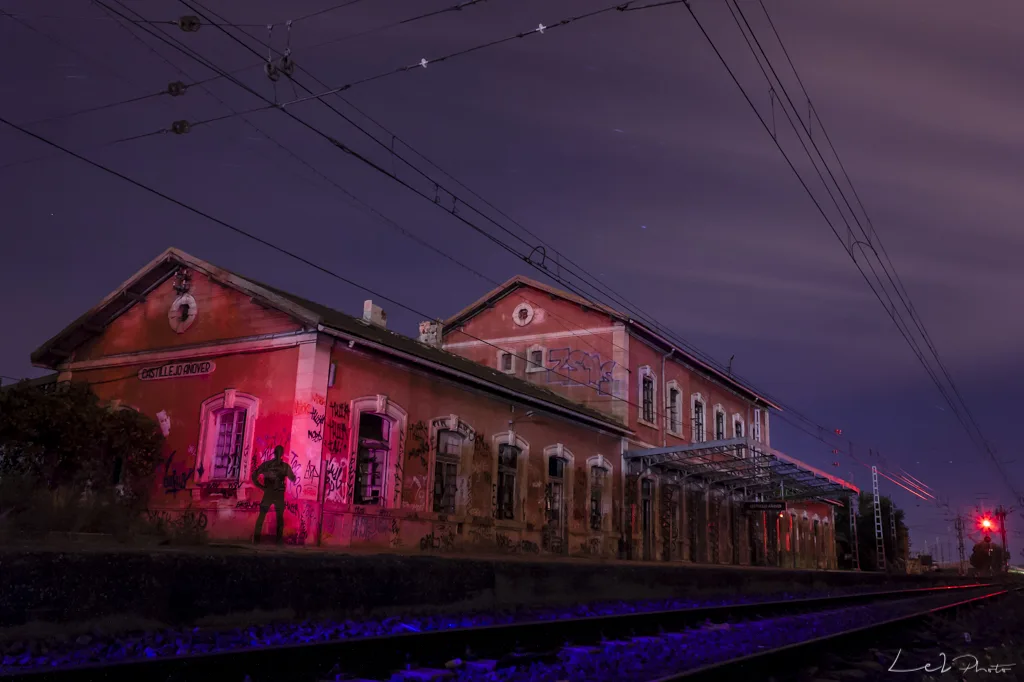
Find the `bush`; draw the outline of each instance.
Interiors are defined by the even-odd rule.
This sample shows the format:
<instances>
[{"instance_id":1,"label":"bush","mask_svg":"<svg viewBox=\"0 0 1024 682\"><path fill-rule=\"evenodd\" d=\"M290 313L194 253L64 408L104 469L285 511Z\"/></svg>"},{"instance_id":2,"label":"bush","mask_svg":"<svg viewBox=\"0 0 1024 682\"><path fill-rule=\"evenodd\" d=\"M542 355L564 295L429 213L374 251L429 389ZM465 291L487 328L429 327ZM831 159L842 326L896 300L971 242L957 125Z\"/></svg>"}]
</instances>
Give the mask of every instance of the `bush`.
<instances>
[{"instance_id":1,"label":"bush","mask_svg":"<svg viewBox=\"0 0 1024 682\"><path fill-rule=\"evenodd\" d=\"M133 410L113 409L101 403L86 385L64 384L57 389L48 391L34 386L19 385L0 391L0 519L7 528L39 532L52 531L95 532L121 534L132 533L147 502L147 492L155 470L161 459L163 437L156 422Z\"/></svg>"}]
</instances>

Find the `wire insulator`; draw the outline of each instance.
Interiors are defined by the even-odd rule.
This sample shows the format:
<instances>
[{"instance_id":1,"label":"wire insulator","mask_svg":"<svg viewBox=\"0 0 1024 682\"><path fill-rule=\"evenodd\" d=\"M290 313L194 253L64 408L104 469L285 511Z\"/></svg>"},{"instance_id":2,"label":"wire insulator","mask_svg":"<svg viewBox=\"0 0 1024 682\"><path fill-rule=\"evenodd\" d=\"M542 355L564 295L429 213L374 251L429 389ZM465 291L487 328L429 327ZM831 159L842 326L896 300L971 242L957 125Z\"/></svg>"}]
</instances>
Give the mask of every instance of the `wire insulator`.
<instances>
[{"instance_id":1,"label":"wire insulator","mask_svg":"<svg viewBox=\"0 0 1024 682\"><path fill-rule=\"evenodd\" d=\"M185 94L188 86L181 81L170 82L167 88L167 93L174 97L180 96Z\"/></svg>"},{"instance_id":2,"label":"wire insulator","mask_svg":"<svg viewBox=\"0 0 1024 682\"><path fill-rule=\"evenodd\" d=\"M172 123L171 132L179 135L188 133L190 130L190 123L186 120L179 120Z\"/></svg>"},{"instance_id":3,"label":"wire insulator","mask_svg":"<svg viewBox=\"0 0 1024 682\"><path fill-rule=\"evenodd\" d=\"M295 67L295 61L286 53L279 61L277 67L280 72L289 77L294 73Z\"/></svg>"},{"instance_id":4,"label":"wire insulator","mask_svg":"<svg viewBox=\"0 0 1024 682\"><path fill-rule=\"evenodd\" d=\"M180 29L186 32L196 32L200 29L201 23L200 19L193 15L187 15L180 17L177 23Z\"/></svg>"},{"instance_id":5,"label":"wire insulator","mask_svg":"<svg viewBox=\"0 0 1024 682\"><path fill-rule=\"evenodd\" d=\"M278 66L273 63L268 61L264 65L264 71L267 77L272 81L278 81L281 75L281 71Z\"/></svg>"}]
</instances>

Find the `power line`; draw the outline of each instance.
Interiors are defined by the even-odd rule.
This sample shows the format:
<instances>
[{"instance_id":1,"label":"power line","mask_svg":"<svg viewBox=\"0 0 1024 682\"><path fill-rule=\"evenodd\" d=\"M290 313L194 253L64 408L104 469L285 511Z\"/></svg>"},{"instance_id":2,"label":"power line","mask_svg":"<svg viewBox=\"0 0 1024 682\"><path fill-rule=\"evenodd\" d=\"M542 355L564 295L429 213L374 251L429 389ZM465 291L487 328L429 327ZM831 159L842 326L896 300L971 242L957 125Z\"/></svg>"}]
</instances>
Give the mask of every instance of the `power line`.
<instances>
[{"instance_id":1,"label":"power line","mask_svg":"<svg viewBox=\"0 0 1024 682\"><path fill-rule=\"evenodd\" d=\"M61 151L95 168L101 170L180 207L302 263L364 292L424 318L432 319L436 318L402 302L358 283L287 249L199 209L130 177L70 150L46 138L16 124L0 116L0 122L24 134ZM548 369L552 373L571 382L600 391L599 388L582 383L570 376ZM467 336L503 352L508 351L484 339L462 332ZM609 395L612 400L619 400L633 407L641 407L625 398ZM125 380L127 376L89 383L104 383ZM528 361L525 357L514 355L521 360Z\"/></svg>"},{"instance_id":2,"label":"power line","mask_svg":"<svg viewBox=\"0 0 1024 682\"><path fill-rule=\"evenodd\" d=\"M942 373L963 410L966 417L962 416L952 398L925 358L923 353L910 333L909 325L904 322L905 332L904 337L911 345L919 359L943 397L965 429L973 442L976 436L981 442L981 449L986 452L995 465L998 472L1003 476L1015 498L1020 498L1019 494L1012 484L1010 484L1005 470L998 460L956 385L922 322L909 298L905 287L882 244L880 238L875 230L850 178L819 117L819 126L832 152L839 164L841 171L854 194L856 202L864 214L868 225L868 229L861 225L856 213L851 205L838 181L832 173L827 161L815 142L810 130L811 115L814 110L809 95L789 54L763 3L759 0L761 6L776 38L779 43L809 105L808 124L804 125L802 119L797 115L812 145L819 156L829 175L843 199L847 207L865 238L866 242L859 242L862 249L866 245L874 254L887 278L910 317L933 357L936 365ZM732 9L733 5L742 19L762 56L772 72L788 102L795 112L796 108L784 85L776 72L742 9L736 0L730 6L727 0L727 4L742 34L743 28L739 26L739 21ZM893 306L896 316L890 315L900 329L897 317L902 321L902 314L895 311L896 305L886 290L886 297ZM883 291L885 291L884 284L868 260L869 266ZM877 242L885 255L884 261L872 243L872 237ZM748 46L757 60L757 55L747 39ZM771 80L764 71L762 66L762 71L771 86ZM831 196L831 190L826 184L826 188ZM856 258L850 253L851 257L856 264ZM848 221L847 223L848 230L850 227ZM976 448L979 443L975 442ZM691 8L690 13L694 14ZM757 61L760 67L760 60Z\"/></svg>"},{"instance_id":3,"label":"power line","mask_svg":"<svg viewBox=\"0 0 1024 682\"><path fill-rule=\"evenodd\" d=\"M443 55L429 60L424 58L417 62L378 73L319 93L315 93L286 102L268 104L239 112L238 116L276 108L283 110L290 106L312 100L321 100L325 97L349 90L354 87L416 69L443 62L533 35L537 35L581 21L614 11L624 11L639 0L627 0L627 2L609 6L586 13L565 18L547 26L540 24L535 28ZM189 124L192 128L224 119L224 116L214 119L197 121ZM688 2L690 0L669 0L666 4L676 4ZM647 7L637 7L638 11ZM159 134L162 130L150 134Z\"/></svg>"},{"instance_id":4,"label":"power line","mask_svg":"<svg viewBox=\"0 0 1024 682\"><path fill-rule=\"evenodd\" d=\"M570 289L574 289L573 287L563 280L556 276L548 269L541 263L539 267L537 263L533 262L531 258L532 254L532 253L536 251L536 247L534 247L534 248L529 255L525 256L522 254L517 253L518 256L523 258L523 259L527 262L534 267L539 269L546 274L554 279L555 279L564 285L567 285ZM426 196L421 192L420 192L403 181L394 176L394 174L382 169L381 167L375 164L364 157L360 159L363 160L373 167L377 170L387 175L401 184L402 184L411 190L418 193L419 194L424 198L430 199ZM453 210L451 211L453 215L454 215L461 220L474 229L478 231L480 231L478 227L467 221L466 220L466 219L461 216L457 215L454 211L454 203L453 206ZM501 225L495 222L484 214L477 210L478 209L472 209L474 210L485 218L487 219L494 224L503 229L507 232L507 229L502 227ZM257 54L252 48L247 46L237 38L228 34L231 38L245 47L256 54ZM508 246L500 241L501 240L495 240L494 236L486 235L494 241L508 250L510 250ZM336 110L332 107L330 107L330 108L351 123L352 123L352 121ZM194 11L198 11L186 2L183 0L183 4L184 4L188 7ZM449 192L453 197L456 203L457 203L458 199L457 195L455 195L449 191ZM333 143L337 146L339 143L331 138L328 137L332 142ZM410 167L414 168L418 172L422 174L422 171L421 171L414 166L412 166L409 163ZM375 138L372 138L376 141L383 146L385 145ZM361 131L368 135L370 134L365 131L357 126ZM523 241L522 238L517 236L518 235L512 235L514 236L521 241ZM316 131L323 136L327 137L325 134L320 131ZM524 229L527 233L532 234L526 228L521 228ZM387 130L382 125L378 124L382 129ZM902 485L900 486L902 487L906 487L901 484L900 484L897 481L897 485ZM308 127L310 127L309 125L304 122L302 123ZM524 241L523 243L529 246L529 243ZM819 425L817 425L819 429L820 429L824 428ZM408 164L408 162L403 158L402 160L406 163ZM305 87L300 84L300 87L303 87L303 89L307 89ZM394 154L394 152L392 149L392 154ZM297 119L295 120L300 120L301 123L301 119ZM424 175L424 177L428 177L429 180L429 177ZM256 38L257 42L259 42L258 38L257 40ZM435 181L435 187L437 183ZM654 325L657 325L656 321ZM250 35L249 37L254 37ZM436 164L434 164L435 166L436 168ZM436 200L435 198L435 202L436 204ZM799 416L799 413L795 413L798 414ZM226 30L225 33L227 33ZM323 103L326 104L326 102ZM353 125L355 125L354 122ZM346 151L348 151L347 148ZM456 182L458 182L457 179ZM888 475L887 478L889 478ZM314 79L315 81L315 76Z\"/></svg>"}]
</instances>

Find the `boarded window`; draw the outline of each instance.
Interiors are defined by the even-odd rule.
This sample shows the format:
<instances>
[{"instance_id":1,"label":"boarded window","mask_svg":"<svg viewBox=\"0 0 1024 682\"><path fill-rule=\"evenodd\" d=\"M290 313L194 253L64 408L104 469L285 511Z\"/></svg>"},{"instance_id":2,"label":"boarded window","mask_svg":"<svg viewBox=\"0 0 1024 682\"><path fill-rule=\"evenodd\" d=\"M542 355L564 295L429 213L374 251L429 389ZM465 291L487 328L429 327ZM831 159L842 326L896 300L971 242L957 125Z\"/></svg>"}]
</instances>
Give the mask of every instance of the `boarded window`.
<instances>
[{"instance_id":1,"label":"boarded window","mask_svg":"<svg viewBox=\"0 0 1024 682\"><path fill-rule=\"evenodd\" d=\"M670 430L679 433L681 429L680 391L674 388L669 390L669 426Z\"/></svg>"},{"instance_id":2,"label":"boarded window","mask_svg":"<svg viewBox=\"0 0 1024 682\"><path fill-rule=\"evenodd\" d=\"M513 357L511 353L506 352L501 354L501 370L504 372L511 372L513 369Z\"/></svg>"}]
</instances>

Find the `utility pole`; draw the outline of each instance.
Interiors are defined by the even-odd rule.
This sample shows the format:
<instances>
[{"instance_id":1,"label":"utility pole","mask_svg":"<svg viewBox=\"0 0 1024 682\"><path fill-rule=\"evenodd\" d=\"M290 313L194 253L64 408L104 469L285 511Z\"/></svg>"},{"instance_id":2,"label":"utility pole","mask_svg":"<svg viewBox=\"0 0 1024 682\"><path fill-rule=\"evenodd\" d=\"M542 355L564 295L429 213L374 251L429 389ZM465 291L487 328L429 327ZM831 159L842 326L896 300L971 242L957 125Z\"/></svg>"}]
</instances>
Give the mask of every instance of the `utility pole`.
<instances>
[{"instance_id":1,"label":"utility pole","mask_svg":"<svg viewBox=\"0 0 1024 682\"><path fill-rule=\"evenodd\" d=\"M855 504L853 493L848 496L850 525L850 535L852 547L853 565L855 570L860 571L859 551L859 547L857 535L857 514L859 503L859 498Z\"/></svg>"},{"instance_id":2,"label":"utility pole","mask_svg":"<svg viewBox=\"0 0 1024 682\"><path fill-rule=\"evenodd\" d=\"M882 517L879 494L877 466L872 465L872 472L873 507L876 545L876 569L882 571L886 569L884 537L882 522Z\"/></svg>"},{"instance_id":3,"label":"utility pole","mask_svg":"<svg viewBox=\"0 0 1024 682\"><path fill-rule=\"evenodd\" d=\"M966 565L964 539L964 520L958 509L957 516L955 522L955 527L957 535L959 560L959 575L966 575Z\"/></svg>"},{"instance_id":4,"label":"utility pole","mask_svg":"<svg viewBox=\"0 0 1024 682\"><path fill-rule=\"evenodd\" d=\"M1008 568L1008 555L1006 525L1006 518L1008 511L1001 504L995 512L996 517L998 521L1001 538L1003 552L1000 572L1006 572Z\"/></svg>"}]
</instances>

